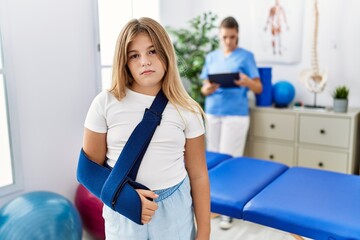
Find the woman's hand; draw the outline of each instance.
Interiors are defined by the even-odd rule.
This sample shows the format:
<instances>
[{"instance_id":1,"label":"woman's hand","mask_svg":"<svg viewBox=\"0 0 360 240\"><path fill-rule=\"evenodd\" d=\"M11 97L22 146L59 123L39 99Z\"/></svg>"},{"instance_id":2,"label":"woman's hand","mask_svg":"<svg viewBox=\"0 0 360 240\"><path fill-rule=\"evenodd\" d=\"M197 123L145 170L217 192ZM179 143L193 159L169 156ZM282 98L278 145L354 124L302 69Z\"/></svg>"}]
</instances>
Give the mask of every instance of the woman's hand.
<instances>
[{"instance_id":1,"label":"woman's hand","mask_svg":"<svg viewBox=\"0 0 360 240\"><path fill-rule=\"evenodd\" d=\"M201 93L205 96L207 96L215 92L220 86L219 84L215 83L211 83L210 81L206 80L205 80L201 89Z\"/></svg>"},{"instance_id":2,"label":"woman's hand","mask_svg":"<svg viewBox=\"0 0 360 240\"><path fill-rule=\"evenodd\" d=\"M238 86L243 87L249 87L249 83L250 84L252 80L245 74L241 73L239 73L239 80L235 80L235 84Z\"/></svg>"},{"instance_id":3,"label":"woman's hand","mask_svg":"<svg viewBox=\"0 0 360 240\"><path fill-rule=\"evenodd\" d=\"M158 207L157 203L154 202L147 199L148 198L154 199L159 197L158 196L158 195L151 191L150 190L136 189L140 197L142 205L142 213L141 220L143 224L145 224L149 223L155 213L155 212L158 208Z\"/></svg>"},{"instance_id":4,"label":"woman's hand","mask_svg":"<svg viewBox=\"0 0 360 240\"><path fill-rule=\"evenodd\" d=\"M235 84L240 87L247 87L256 94L260 94L262 92L263 88L260 78L252 78L254 79L248 78L250 77L245 74L241 73L239 75L240 79L239 80L235 80Z\"/></svg>"}]
</instances>

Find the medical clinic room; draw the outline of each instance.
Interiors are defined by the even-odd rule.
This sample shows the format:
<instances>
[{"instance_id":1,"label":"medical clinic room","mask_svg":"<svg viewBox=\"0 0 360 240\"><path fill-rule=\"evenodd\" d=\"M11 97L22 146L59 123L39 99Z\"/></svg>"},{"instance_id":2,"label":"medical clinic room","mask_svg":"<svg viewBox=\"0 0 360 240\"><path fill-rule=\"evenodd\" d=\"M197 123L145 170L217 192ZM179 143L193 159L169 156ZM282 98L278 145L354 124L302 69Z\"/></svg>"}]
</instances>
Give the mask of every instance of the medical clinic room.
<instances>
[{"instance_id":1,"label":"medical clinic room","mask_svg":"<svg viewBox=\"0 0 360 240\"><path fill-rule=\"evenodd\" d=\"M116 0L0 0L0 240L352 240L360 240L360 29L359 0Z\"/></svg>"}]
</instances>

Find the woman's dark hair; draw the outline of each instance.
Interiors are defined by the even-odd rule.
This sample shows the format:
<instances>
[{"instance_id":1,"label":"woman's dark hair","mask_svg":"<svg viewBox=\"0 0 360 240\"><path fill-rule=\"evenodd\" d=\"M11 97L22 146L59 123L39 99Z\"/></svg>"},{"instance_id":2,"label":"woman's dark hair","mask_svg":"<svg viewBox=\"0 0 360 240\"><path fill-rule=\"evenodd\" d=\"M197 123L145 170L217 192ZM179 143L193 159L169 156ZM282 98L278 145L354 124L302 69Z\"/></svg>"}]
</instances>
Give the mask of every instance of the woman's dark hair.
<instances>
[{"instance_id":1,"label":"woman's dark hair","mask_svg":"<svg viewBox=\"0 0 360 240\"><path fill-rule=\"evenodd\" d=\"M239 27L238 23L235 18L231 17L225 17L227 18L223 19L220 25L221 28L225 28L236 29L237 32L239 32Z\"/></svg>"}]
</instances>

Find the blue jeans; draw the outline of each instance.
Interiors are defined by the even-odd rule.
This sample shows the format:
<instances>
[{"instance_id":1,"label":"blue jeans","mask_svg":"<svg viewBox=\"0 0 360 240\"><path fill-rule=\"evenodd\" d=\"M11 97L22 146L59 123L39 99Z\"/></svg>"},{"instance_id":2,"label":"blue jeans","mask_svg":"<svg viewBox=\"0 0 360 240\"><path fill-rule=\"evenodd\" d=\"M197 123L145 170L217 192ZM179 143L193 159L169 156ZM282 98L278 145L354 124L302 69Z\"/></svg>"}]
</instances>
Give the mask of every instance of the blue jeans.
<instances>
[{"instance_id":1,"label":"blue jeans","mask_svg":"<svg viewBox=\"0 0 360 240\"><path fill-rule=\"evenodd\" d=\"M182 182L170 188L153 191L160 196L155 201L158 205L158 209L149 223L144 225L138 225L105 205L103 209L103 216L105 220L105 234L107 240L164 240L191 240L195 239L195 234L194 213L192 204L192 200L190 192L190 184L189 179L187 176Z\"/></svg>"}]
</instances>

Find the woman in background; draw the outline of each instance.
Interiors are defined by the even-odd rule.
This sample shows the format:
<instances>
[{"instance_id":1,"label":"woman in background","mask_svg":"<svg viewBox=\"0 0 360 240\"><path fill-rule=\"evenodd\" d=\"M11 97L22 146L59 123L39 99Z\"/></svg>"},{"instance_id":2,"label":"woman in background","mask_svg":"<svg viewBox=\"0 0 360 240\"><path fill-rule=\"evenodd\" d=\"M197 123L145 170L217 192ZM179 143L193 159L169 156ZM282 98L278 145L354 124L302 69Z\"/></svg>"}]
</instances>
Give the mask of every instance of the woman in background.
<instances>
[{"instance_id":1,"label":"woman in background","mask_svg":"<svg viewBox=\"0 0 360 240\"><path fill-rule=\"evenodd\" d=\"M205 64L200 77L204 80L201 91L205 97L205 110L208 122L207 135L207 150L222 153L229 154L235 157L239 157L243 155L247 134L249 127L249 107L247 94L249 89L257 94L262 93L262 86L254 57L252 53L242 48L238 47L239 37L239 27L237 21L232 17L228 17L221 21L219 35L221 44L221 48L211 52L206 56ZM211 74L218 74L220 73L239 73L239 78L233 80L238 87L230 88L223 88L218 84L210 82L207 77ZM223 215L219 226L223 229L229 229L232 225L232 219Z\"/></svg>"}]
</instances>

